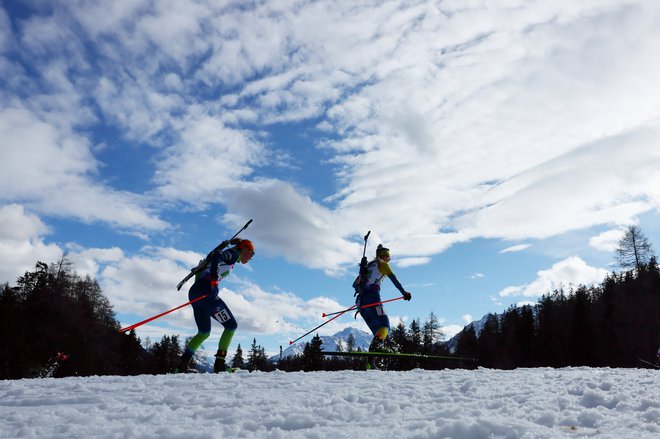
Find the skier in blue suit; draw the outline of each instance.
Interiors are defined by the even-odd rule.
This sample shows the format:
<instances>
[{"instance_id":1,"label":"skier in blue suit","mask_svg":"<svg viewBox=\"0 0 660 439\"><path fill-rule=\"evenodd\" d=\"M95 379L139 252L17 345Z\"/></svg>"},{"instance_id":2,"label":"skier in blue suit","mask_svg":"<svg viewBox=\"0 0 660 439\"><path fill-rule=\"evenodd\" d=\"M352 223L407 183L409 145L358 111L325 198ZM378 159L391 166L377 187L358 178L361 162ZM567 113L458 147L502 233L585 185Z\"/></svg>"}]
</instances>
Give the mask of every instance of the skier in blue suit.
<instances>
[{"instance_id":1,"label":"skier in blue suit","mask_svg":"<svg viewBox=\"0 0 660 439\"><path fill-rule=\"evenodd\" d=\"M255 253L252 241L236 238L229 242L235 246L224 251L216 251L212 256L211 261L202 274L198 276L189 291L189 299L193 300L205 295L205 298L192 303L195 321L198 329L197 333L190 341L180 360L175 372L188 372L188 365L195 352L210 335L211 329L211 317L224 326L218 346L214 368L214 372L224 372L232 370L225 363L225 358L230 344L238 325L233 313L219 295L219 282L230 274L237 262L247 264Z\"/></svg>"}]
</instances>

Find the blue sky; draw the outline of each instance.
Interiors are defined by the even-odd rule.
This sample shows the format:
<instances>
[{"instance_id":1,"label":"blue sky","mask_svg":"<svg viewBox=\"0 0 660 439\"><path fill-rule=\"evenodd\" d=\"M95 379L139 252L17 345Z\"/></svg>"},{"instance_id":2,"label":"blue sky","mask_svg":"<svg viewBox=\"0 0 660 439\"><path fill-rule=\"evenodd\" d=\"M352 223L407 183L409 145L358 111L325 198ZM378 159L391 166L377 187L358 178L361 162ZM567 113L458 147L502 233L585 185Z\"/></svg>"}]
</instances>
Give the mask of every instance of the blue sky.
<instances>
[{"instance_id":1,"label":"blue sky","mask_svg":"<svg viewBox=\"0 0 660 439\"><path fill-rule=\"evenodd\" d=\"M95 277L114 306L118 319L126 326L187 301L186 293L176 291L176 284L203 255L251 219L255 220L241 236L254 241L258 254L248 266L239 266L222 284L222 294L240 323L235 344L249 345L253 337L271 353L322 321L320 314L349 307L364 234L371 229L368 256L380 242L392 250L394 272L414 299L386 306L393 324L436 313L449 337L474 318L531 300L561 285L599 283L612 266L616 244L626 226L638 224L656 246L660 241L660 59L660 5L650 1L361 1L357 2L289 1L259 3L200 1L73 1L55 4L36 1L0 1L0 227L0 281L12 283L38 260L54 262L66 251L80 273ZM138 329L139 336L156 340L165 334L194 335L192 312L186 308ZM367 327L347 315L324 327L324 335L350 326ZM382 298L396 297L399 293L386 281ZM221 330L215 327L207 349L212 350Z\"/></svg>"}]
</instances>

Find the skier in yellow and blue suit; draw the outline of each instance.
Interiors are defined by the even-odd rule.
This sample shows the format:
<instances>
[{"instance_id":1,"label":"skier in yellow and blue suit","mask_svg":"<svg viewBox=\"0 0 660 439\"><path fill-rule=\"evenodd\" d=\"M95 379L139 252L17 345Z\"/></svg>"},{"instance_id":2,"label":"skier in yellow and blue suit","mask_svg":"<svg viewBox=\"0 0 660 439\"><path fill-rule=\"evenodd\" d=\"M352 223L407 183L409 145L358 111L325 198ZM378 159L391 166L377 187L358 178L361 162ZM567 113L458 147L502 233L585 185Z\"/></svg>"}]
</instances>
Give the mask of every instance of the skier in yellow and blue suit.
<instances>
[{"instance_id":1,"label":"skier in yellow and blue suit","mask_svg":"<svg viewBox=\"0 0 660 439\"><path fill-rule=\"evenodd\" d=\"M388 335L390 330L390 324L389 319L382 305L365 308L360 308L360 306L381 302L380 290L383 278L388 277L403 296L404 300L411 300L412 295L405 290L392 271L389 265L390 257L390 251L379 243L376 253L376 259L368 263L366 267L365 279L360 282L360 276L354 281L353 286L356 290L356 302L359 312L374 335L372 342L369 348L370 352L384 351L384 342Z\"/></svg>"},{"instance_id":2,"label":"skier in yellow and blue suit","mask_svg":"<svg viewBox=\"0 0 660 439\"><path fill-rule=\"evenodd\" d=\"M203 273L197 277L189 292L189 299L193 300L204 295L208 296L192 304L195 321L199 332L192 338L183 354L175 372L189 372L188 365L195 352L210 335L211 329L211 317L223 325L223 331L218 346L218 350L215 356L214 373L232 371L225 363L227 351L238 325L236 319L227 305L219 296L219 281L229 275L237 262L247 264L255 253L252 241L236 238L228 242L235 246L224 251L217 250L212 256L211 261Z\"/></svg>"}]
</instances>

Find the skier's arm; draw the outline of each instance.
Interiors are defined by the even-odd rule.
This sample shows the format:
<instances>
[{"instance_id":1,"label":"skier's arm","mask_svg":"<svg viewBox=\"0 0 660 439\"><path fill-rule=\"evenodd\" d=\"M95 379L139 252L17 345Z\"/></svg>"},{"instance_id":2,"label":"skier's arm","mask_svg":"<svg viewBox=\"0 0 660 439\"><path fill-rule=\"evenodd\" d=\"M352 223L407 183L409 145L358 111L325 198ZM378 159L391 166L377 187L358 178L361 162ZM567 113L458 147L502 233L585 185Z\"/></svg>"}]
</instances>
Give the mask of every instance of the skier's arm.
<instances>
[{"instance_id":1,"label":"skier's arm","mask_svg":"<svg viewBox=\"0 0 660 439\"><path fill-rule=\"evenodd\" d=\"M223 251L215 251L212 256L211 260L210 269L210 278L212 286L217 285L219 278L226 277L227 273L218 273L218 266L221 262L227 265L231 265L235 263L238 259L238 251L230 249Z\"/></svg>"},{"instance_id":2,"label":"skier's arm","mask_svg":"<svg viewBox=\"0 0 660 439\"><path fill-rule=\"evenodd\" d=\"M220 261L228 265L232 265L236 263L238 261L239 257L239 251L234 249L229 249L224 251L219 255L219 257Z\"/></svg>"},{"instance_id":3,"label":"skier's arm","mask_svg":"<svg viewBox=\"0 0 660 439\"><path fill-rule=\"evenodd\" d=\"M388 276L388 277L392 282L396 288L400 291L405 300L409 301L411 298L411 293L405 291L403 287L394 274L394 273L391 272Z\"/></svg>"},{"instance_id":4,"label":"skier's arm","mask_svg":"<svg viewBox=\"0 0 660 439\"><path fill-rule=\"evenodd\" d=\"M220 261L221 251L215 251L212 255L210 265L210 281L212 286L217 286L218 282L218 265Z\"/></svg>"},{"instance_id":5,"label":"skier's arm","mask_svg":"<svg viewBox=\"0 0 660 439\"><path fill-rule=\"evenodd\" d=\"M405 291L403 287L398 280L394 274L395 273L390 273L392 274L388 274L388 277L392 282L397 289L403 294L405 293Z\"/></svg>"}]
</instances>

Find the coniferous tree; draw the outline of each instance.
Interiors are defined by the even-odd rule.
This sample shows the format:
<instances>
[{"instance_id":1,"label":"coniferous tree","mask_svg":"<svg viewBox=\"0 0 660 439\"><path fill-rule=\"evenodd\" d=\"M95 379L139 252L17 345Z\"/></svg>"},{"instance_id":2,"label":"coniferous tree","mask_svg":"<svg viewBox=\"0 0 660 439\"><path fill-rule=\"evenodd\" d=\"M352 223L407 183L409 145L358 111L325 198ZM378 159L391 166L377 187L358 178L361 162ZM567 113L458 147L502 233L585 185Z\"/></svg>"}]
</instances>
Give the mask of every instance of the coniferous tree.
<instances>
[{"instance_id":1,"label":"coniferous tree","mask_svg":"<svg viewBox=\"0 0 660 439\"><path fill-rule=\"evenodd\" d=\"M518 332L519 340L518 339L520 358L517 367L531 367L533 364L533 347L535 335L535 326L533 308L529 305L525 305L519 309L519 328Z\"/></svg>"},{"instance_id":2,"label":"coniferous tree","mask_svg":"<svg viewBox=\"0 0 660 439\"><path fill-rule=\"evenodd\" d=\"M271 370L274 368L268 363L268 359L265 352L265 349L256 343L256 338L253 338L253 342L250 349L248 353L247 361L246 365L249 371L256 371L254 370L267 371Z\"/></svg>"},{"instance_id":3,"label":"coniferous tree","mask_svg":"<svg viewBox=\"0 0 660 439\"><path fill-rule=\"evenodd\" d=\"M243 351L240 344L238 344L237 348L231 363L231 367L239 369L244 369L245 367L245 361L243 357ZM256 343L256 338L255 341Z\"/></svg>"},{"instance_id":4,"label":"coniferous tree","mask_svg":"<svg viewBox=\"0 0 660 439\"><path fill-rule=\"evenodd\" d=\"M475 330L473 325L467 325L457 336L456 351L456 355L463 357L475 358L478 352L478 342Z\"/></svg>"},{"instance_id":5,"label":"coniferous tree","mask_svg":"<svg viewBox=\"0 0 660 439\"><path fill-rule=\"evenodd\" d=\"M153 374L163 374L170 373L175 369L179 362L182 352L177 335L170 336L166 335L158 342L154 343L151 349L151 354L149 372Z\"/></svg>"},{"instance_id":6,"label":"coniferous tree","mask_svg":"<svg viewBox=\"0 0 660 439\"><path fill-rule=\"evenodd\" d=\"M442 340L444 336L441 331L439 322L437 318L433 312L431 312L424 325L423 330L422 353L426 354L430 354L434 352L435 343Z\"/></svg>"},{"instance_id":7,"label":"coniferous tree","mask_svg":"<svg viewBox=\"0 0 660 439\"><path fill-rule=\"evenodd\" d=\"M347 343L346 350L348 352L352 352L356 350L355 347L355 338L353 333L350 333L347 339Z\"/></svg>"},{"instance_id":8,"label":"coniferous tree","mask_svg":"<svg viewBox=\"0 0 660 439\"><path fill-rule=\"evenodd\" d=\"M58 353L66 353L69 359L57 369L56 376L117 374L126 372L127 364L122 355L126 340L117 334L118 326L108 300L103 296L97 283L88 277L82 278L76 274L71 263L64 256L58 263L49 265L39 261L33 269L18 278L16 287L3 289L2 294L8 315L0 315L0 321L12 326L12 333L0 333L0 341L12 355L0 363L9 365L4 369L13 378L40 376L40 370Z\"/></svg>"},{"instance_id":9,"label":"coniferous tree","mask_svg":"<svg viewBox=\"0 0 660 439\"><path fill-rule=\"evenodd\" d=\"M406 328L403 321L399 320L398 324L392 331L389 337L392 341L394 350L398 352L404 352L408 344L408 337Z\"/></svg>"},{"instance_id":10,"label":"coniferous tree","mask_svg":"<svg viewBox=\"0 0 660 439\"><path fill-rule=\"evenodd\" d=\"M498 317L494 314L489 314L479 335L478 340L478 345L476 355L479 360L479 364L486 367L494 368L500 365L501 348L500 343L500 327ZM470 342L469 338L466 342Z\"/></svg>"},{"instance_id":11,"label":"coniferous tree","mask_svg":"<svg viewBox=\"0 0 660 439\"><path fill-rule=\"evenodd\" d=\"M145 350L142 346L140 340L133 329L125 333L121 337L120 349L121 367L120 375L138 375L144 373L146 368L146 357Z\"/></svg>"},{"instance_id":12,"label":"coniferous tree","mask_svg":"<svg viewBox=\"0 0 660 439\"><path fill-rule=\"evenodd\" d=\"M303 352L303 371L315 371L322 370L324 363L324 359L321 347L323 342L322 341L317 333L311 340L310 342L306 343Z\"/></svg>"},{"instance_id":13,"label":"coniferous tree","mask_svg":"<svg viewBox=\"0 0 660 439\"><path fill-rule=\"evenodd\" d=\"M246 365L249 371L253 371L257 370L259 359L259 347L256 342L256 338L254 338L250 348L247 358L247 363Z\"/></svg>"},{"instance_id":14,"label":"coniferous tree","mask_svg":"<svg viewBox=\"0 0 660 439\"><path fill-rule=\"evenodd\" d=\"M618 263L622 268L627 269L635 268L639 271L643 265L646 265L654 256L651 244L638 226L634 225L627 228L624 236L620 239L616 253L616 259Z\"/></svg>"},{"instance_id":15,"label":"coniferous tree","mask_svg":"<svg viewBox=\"0 0 660 439\"><path fill-rule=\"evenodd\" d=\"M407 352L412 353L420 353L422 346L422 332L420 324L418 319L413 319L410 324L409 331L409 343L407 347Z\"/></svg>"}]
</instances>

